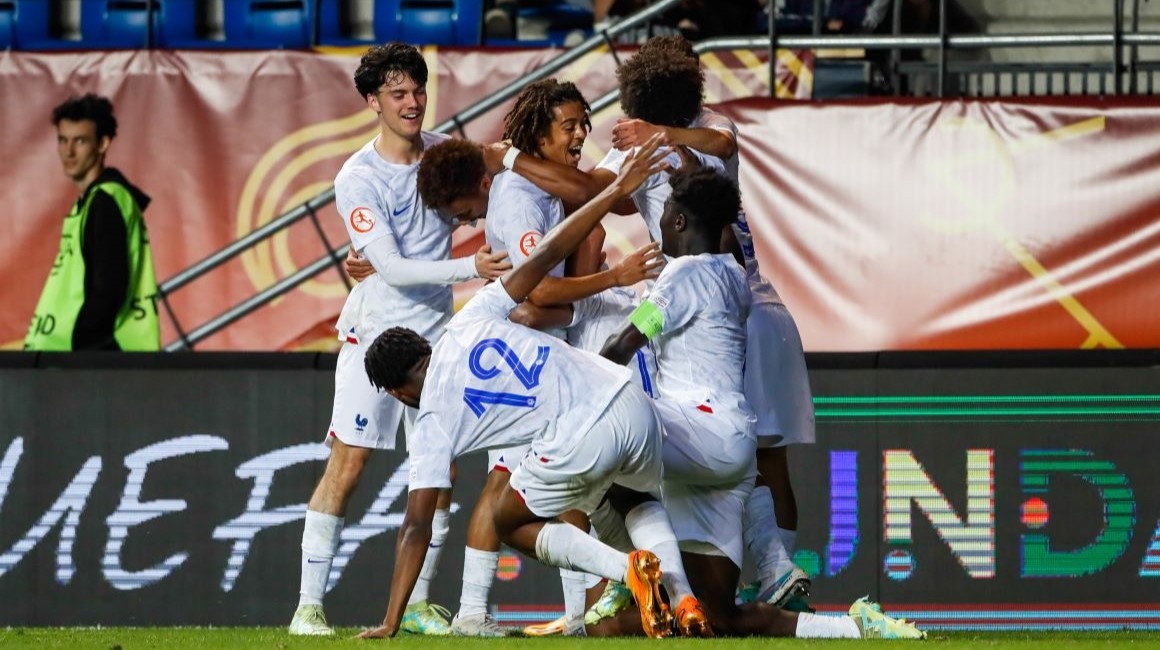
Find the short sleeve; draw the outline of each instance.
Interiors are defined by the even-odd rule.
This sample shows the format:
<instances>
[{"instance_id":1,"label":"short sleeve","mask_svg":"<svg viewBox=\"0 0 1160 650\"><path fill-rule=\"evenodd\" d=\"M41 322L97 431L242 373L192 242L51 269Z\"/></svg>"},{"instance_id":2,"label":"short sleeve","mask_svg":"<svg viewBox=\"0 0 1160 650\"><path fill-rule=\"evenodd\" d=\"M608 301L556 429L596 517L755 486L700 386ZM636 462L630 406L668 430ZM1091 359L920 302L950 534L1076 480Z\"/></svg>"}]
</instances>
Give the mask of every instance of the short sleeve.
<instances>
[{"instance_id":1,"label":"short sleeve","mask_svg":"<svg viewBox=\"0 0 1160 650\"><path fill-rule=\"evenodd\" d=\"M450 439L440 426L433 412L426 412L419 415L407 440L409 459L408 489L413 490L429 488L451 488L450 466L453 459L453 451Z\"/></svg>"},{"instance_id":2,"label":"short sleeve","mask_svg":"<svg viewBox=\"0 0 1160 650\"><path fill-rule=\"evenodd\" d=\"M569 328L576 327L600 317L603 313L605 305L602 294L597 294L574 302L572 303L573 309L573 318Z\"/></svg>"},{"instance_id":3,"label":"short sleeve","mask_svg":"<svg viewBox=\"0 0 1160 650\"><path fill-rule=\"evenodd\" d=\"M670 263L659 277L647 296L629 317L631 323L650 340L664 333L676 331L690 322L696 314L699 306L705 302L699 288L701 284L696 276L696 267L678 259Z\"/></svg>"},{"instance_id":4,"label":"short sleeve","mask_svg":"<svg viewBox=\"0 0 1160 650\"><path fill-rule=\"evenodd\" d=\"M342 218L354 249L361 251L370 243L388 235L394 237L389 218L393 206L386 205L382 189L377 187L370 176L356 171L345 170L335 179L335 201L337 210Z\"/></svg>"},{"instance_id":5,"label":"short sleeve","mask_svg":"<svg viewBox=\"0 0 1160 650\"><path fill-rule=\"evenodd\" d=\"M697 117L692 126L696 128L706 128L725 132L730 134L736 139L738 132L737 128L733 121L726 116L722 114L707 108L703 108L701 112Z\"/></svg>"},{"instance_id":6,"label":"short sleeve","mask_svg":"<svg viewBox=\"0 0 1160 650\"><path fill-rule=\"evenodd\" d=\"M598 169L607 169L618 176L628 151L623 151L613 148L606 155L596 167Z\"/></svg>"},{"instance_id":7,"label":"short sleeve","mask_svg":"<svg viewBox=\"0 0 1160 650\"><path fill-rule=\"evenodd\" d=\"M547 231L548 215L530 201L524 201L517 205L509 204L500 207L502 214L493 215L489 212L488 222L495 225L495 234L498 240L504 243L509 260L514 267L518 267L526 261Z\"/></svg>"},{"instance_id":8,"label":"short sleeve","mask_svg":"<svg viewBox=\"0 0 1160 650\"><path fill-rule=\"evenodd\" d=\"M454 318L453 322L465 322L482 319L495 320L506 320L510 313L519 305L511 297L503 287L500 279L479 289Z\"/></svg>"}]
</instances>

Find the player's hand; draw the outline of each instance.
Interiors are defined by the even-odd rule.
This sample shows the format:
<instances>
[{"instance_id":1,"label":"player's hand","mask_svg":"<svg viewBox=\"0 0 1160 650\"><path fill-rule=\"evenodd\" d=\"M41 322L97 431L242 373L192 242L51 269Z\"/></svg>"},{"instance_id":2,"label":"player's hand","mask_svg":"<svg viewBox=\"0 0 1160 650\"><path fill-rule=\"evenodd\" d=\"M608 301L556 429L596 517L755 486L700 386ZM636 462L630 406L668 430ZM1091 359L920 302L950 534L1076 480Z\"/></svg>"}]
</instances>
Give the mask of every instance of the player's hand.
<instances>
[{"instance_id":1,"label":"player's hand","mask_svg":"<svg viewBox=\"0 0 1160 650\"><path fill-rule=\"evenodd\" d=\"M503 159L511 145L507 140L499 142L482 145L486 173L491 174L495 174L504 170Z\"/></svg>"},{"instance_id":2,"label":"player's hand","mask_svg":"<svg viewBox=\"0 0 1160 650\"><path fill-rule=\"evenodd\" d=\"M652 175L669 169L669 165L664 160L670 152L667 148L661 149L662 137L658 134L650 137L641 147L630 152L625 158L617 178L612 185L621 198L626 198L634 192Z\"/></svg>"},{"instance_id":3,"label":"player's hand","mask_svg":"<svg viewBox=\"0 0 1160 650\"><path fill-rule=\"evenodd\" d=\"M644 246L622 259L611 271L618 286L625 287L630 286L647 279L656 279L664 265L665 261L659 242L653 242Z\"/></svg>"},{"instance_id":4,"label":"player's hand","mask_svg":"<svg viewBox=\"0 0 1160 650\"><path fill-rule=\"evenodd\" d=\"M664 128L639 119L620 118L612 132L612 146L619 150L624 150L641 145L654 135L661 135L663 144L668 144L667 133Z\"/></svg>"},{"instance_id":5,"label":"player's hand","mask_svg":"<svg viewBox=\"0 0 1160 650\"><path fill-rule=\"evenodd\" d=\"M475 255L475 263L476 269L480 277L487 280L493 280L499 277L512 268L511 262L507 260L508 256L505 250L493 253L490 246L486 244L479 249Z\"/></svg>"},{"instance_id":6,"label":"player's hand","mask_svg":"<svg viewBox=\"0 0 1160 650\"><path fill-rule=\"evenodd\" d=\"M372 639L391 638L395 636L396 632L388 629L385 625L375 628L365 630L358 634L356 638L367 639Z\"/></svg>"},{"instance_id":7,"label":"player's hand","mask_svg":"<svg viewBox=\"0 0 1160 650\"><path fill-rule=\"evenodd\" d=\"M360 282L371 276L376 272L372 264L367 260L358 255L353 248L348 249L348 253L344 263L344 267L348 275L356 282Z\"/></svg>"}]
</instances>

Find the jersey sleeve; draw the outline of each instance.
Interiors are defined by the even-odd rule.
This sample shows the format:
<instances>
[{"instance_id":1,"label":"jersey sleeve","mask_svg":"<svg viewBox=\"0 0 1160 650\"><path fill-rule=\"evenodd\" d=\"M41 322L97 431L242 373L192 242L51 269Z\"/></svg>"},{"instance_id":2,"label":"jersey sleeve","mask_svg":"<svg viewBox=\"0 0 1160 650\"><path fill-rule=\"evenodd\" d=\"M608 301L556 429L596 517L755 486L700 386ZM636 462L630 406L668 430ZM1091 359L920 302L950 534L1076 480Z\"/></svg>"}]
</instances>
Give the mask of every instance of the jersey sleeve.
<instances>
[{"instance_id":1,"label":"jersey sleeve","mask_svg":"<svg viewBox=\"0 0 1160 650\"><path fill-rule=\"evenodd\" d=\"M455 317L453 322L458 321L466 323L475 320L487 319L492 320L506 320L511 312L516 308L517 304L506 291L503 287L500 279L479 289Z\"/></svg>"},{"instance_id":2,"label":"jersey sleeve","mask_svg":"<svg viewBox=\"0 0 1160 650\"><path fill-rule=\"evenodd\" d=\"M337 210L342 218L353 248L358 251L364 250L368 244L383 237L390 236L397 246L397 241L389 220L392 206L387 205L382 191L375 187L373 179L356 171L344 171L335 179L335 201Z\"/></svg>"},{"instance_id":3,"label":"jersey sleeve","mask_svg":"<svg viewBox=\"0 0 1160 650\"><path fill-rule=\"evenodd\" d=\"M505 245L509 260L514 267L518 267L526 261L547 231L548 217L540 207L528 200L497 206L499 211L495 213L489 212L487 221L493 225L496 238Z\"/></svg>"},{"instance_id":4,"label":"jersey sleeve","mask_svg":"<svg viewBox=\"0 0 1160 650\"><path fill-rule=\"evenodd\" d=\"M706 128L725 132L730 134L736 139L738 135L738 131L736 126L731 119L724 115L708 108L703 108L701 112L697 117L692 126L695 128Z\"/></svg>"},{"instance_id":5,"label":"jersey sleeve","mask_svg":"<svg viewBox=\"0 0 1160 650\"><path fill-rule=\"evenodd\" d=\"M600 169L606 169L614 174L619 175L621 167L623 166L624 159L627 155L628 151L623 151L612 148L595 168Z\"/></svg>"},{"instance_id":6,"label":"jersey sleeve","mask_svg":"<svg viewBox=\"0 0 1160 650\"><path fill-rule=\"evenodd\" d=\"M573 319L567 328L573 328L581 325L600 317L604 310L605 305L603 295L599 293L598 294L573 302Z\"/></svg>"},{"instance_id":7,"label":"jersey sleeve","mask_svg":"<svg viewBox=\"0 0 1160 650\"><path fill-rule=\"evenodd\" d=\"M698 306L704 302L696 276L694 267L678 259L669 264L645 298L629 317L630 322L650 341L664 333L676 331L691 321L697 312Z\"/></svg>"},{"instance_id":8,"label":"jersey sleeve","mask_svg":"<svg viewBox=\"0 0 1160 650\"><path fill-rule=\"evenodd\" d=\"M413 490L429 488L451 488L450 466L453 459L453 450L450 439L440 425L432 412L421 413L416 420L413 431L409 434L407 443L409 459L408 489Z\"/></svg>"}]
</instances>

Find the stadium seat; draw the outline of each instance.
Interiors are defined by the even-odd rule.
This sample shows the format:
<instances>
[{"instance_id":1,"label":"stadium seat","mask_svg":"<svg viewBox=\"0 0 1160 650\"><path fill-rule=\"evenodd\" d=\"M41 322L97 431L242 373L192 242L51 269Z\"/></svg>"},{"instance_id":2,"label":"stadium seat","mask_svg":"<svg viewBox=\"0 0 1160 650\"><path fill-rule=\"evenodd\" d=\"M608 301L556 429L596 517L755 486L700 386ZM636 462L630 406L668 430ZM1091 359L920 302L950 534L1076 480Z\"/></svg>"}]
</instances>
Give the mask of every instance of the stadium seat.
<instances>
[{"instance_id":1,"label":"stadium seat","mask_svg":"<svg viewBox=\"0 0 1160 650\"><path fill-rule=\"evenodd\" d=\"M588 10L561 0L544 0L521 4L517 12L517 20L525 30L517 34L518 40L504 39L487 39L487 45L536 47L563 46L569 35L578 30L583 31L586 37L591 34L594 21L594 14Z\"/></svg>"},{"instance_id":2,"label":"stadium seat","mask_svg":"<svg viewBox=\"0 0 1160 650\"><path fill-rule=\"evenodd\" d=\"M10 0L0 3L0 46L7 45L14 49L27 50L122 49L144 48L149 45L149 2L145 0L90 0L80 4L78 38L64 38L62 25L58 24L60 11L50 0Z\"/></svg>"},{"instance_id":3,"label":"stadium seat","mask_svg":"<svg viewBox=\"0 0 1160 650\"><path fill-rule=\"evenodd\" d=\"M153 29L153 42L156 47L170 49L189 49L221 47L221 42L206 35L198 9L196 0L154 0Z\"/></svg>"},{"instance_id":4,"label":"stadium seat","mask_svg":"<svg viewBox=\"0 0 1160 650\"><path fill-rule=\"evenodd\" d=\"M198 0L154 0L155 9L154 18L155 43L157 47L172 49L297 49L310 47L313 41L314 21L314 0L229 0L223 3L223 33L220 38L210 33L198 12Z\"/></svg>"},{"instance_id":5,"label":"stadium seat","mask_svg":"<svg viewBox=\"0 0 1160 650\"><path fill-rule=\"evenodd\" d=\"M15 2L0 0L0 50L13 48L14 43L15 21L15 15L16 11Z\"/></svg>"},{"instance_id":6,"label":"stadium seat","mask_svg":"<svg viewBox=\"0 0 1160 650\"><path fill-rule=\"evenodd\" d=\"M226 47L254 49L302 49L311 47L313 43L314 19L313 0L231 0L224 5L224 20Z\"/></svg>"},{"instance_id":7,"label":"stadium seat","mask_svg":"<svg viewBox=\"0 0 1160 650\"><path fill-rule=\"evenodd\" d=\"M482 17L481 2L477 0L379 0L375 5L375 17L376 31L381 40L396 39L418 45L448 45L475 46L481 43Z\"/></svg>"},{"instance_id":8,"label":"stadium seat","mask_svg":"<svg viewBox=\"0 0 1160 650\"><path fill-rule=\"evenodd\" d=\"M341 46L370 45L380 41L373 36L369 38L357 38L354 34L353 22L351 18L351 5L358 0L317 0L317 31L315 41L318 45Z\"/></svg>"},{"instance_id":9,"label":"stadium seat","mask_svg":"<svg viewBox=\"0 0 1160 650\"><path fill-rule=\"evenodd\" d=\"M150 42L150 4L145 0L91 0L81 4L81 43L85 48L104 49L130 49L147 47Z\"/></svg>"}]
</instances>

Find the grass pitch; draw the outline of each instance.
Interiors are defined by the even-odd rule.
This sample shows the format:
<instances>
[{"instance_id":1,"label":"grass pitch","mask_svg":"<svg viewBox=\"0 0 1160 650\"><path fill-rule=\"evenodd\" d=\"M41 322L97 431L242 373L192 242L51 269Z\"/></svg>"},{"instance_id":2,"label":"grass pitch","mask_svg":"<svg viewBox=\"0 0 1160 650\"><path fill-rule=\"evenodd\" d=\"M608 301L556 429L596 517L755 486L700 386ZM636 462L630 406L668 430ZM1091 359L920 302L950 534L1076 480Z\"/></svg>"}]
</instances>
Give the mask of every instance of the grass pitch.
<instances>
[{"instance_id":1,"label":"grass pitch","mask_svg":"<svg viewBox=\"0 0 1160 650\"><path fill-rule=\"evenodd\" d=\"M930 650L972 650L978 648L993 650L1078 650L1122 648L1160 648L1160 632L1127 632L932 633L926 642L894 641L759 639L684 640L541 638L476 639L457 637L400 637L396 639L367 641L352 638L360 630L353 628L340 628L335 638L291 637L281 628L0 628L0 648L52 648L116 650L156 649L251 648L282 650L301 648L373 648L378 646L430 650L475 650L552 649L586 647L595 650L644 650L658 643L675 644L688 648L738 650L754 648L807 648L811 650L850 649L866 643L878 648L913 647L917 643Z\"/></svg>"}]
</instances>

